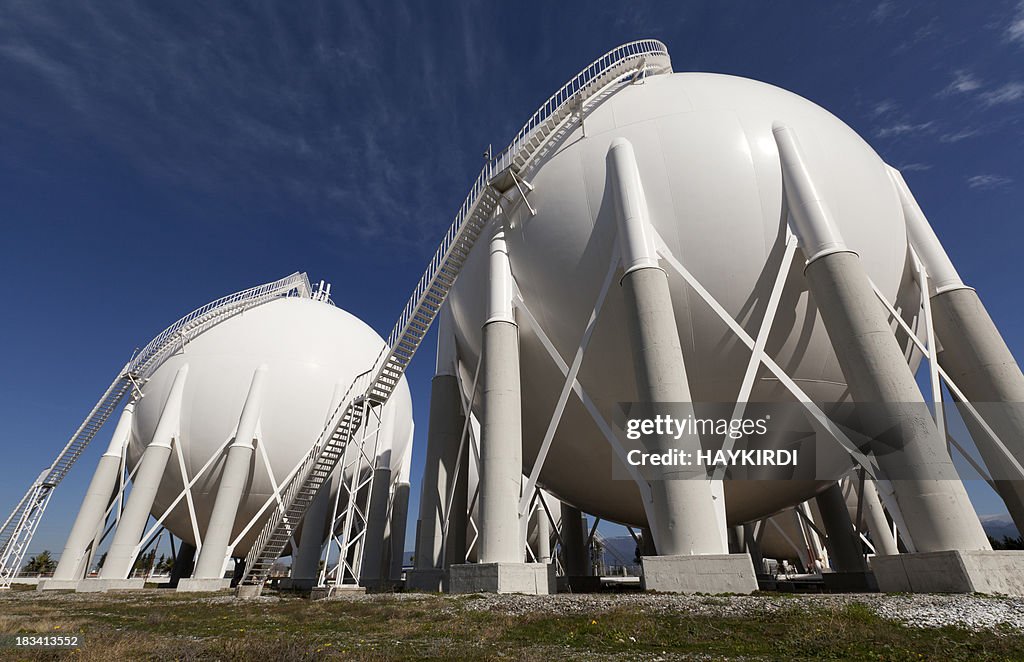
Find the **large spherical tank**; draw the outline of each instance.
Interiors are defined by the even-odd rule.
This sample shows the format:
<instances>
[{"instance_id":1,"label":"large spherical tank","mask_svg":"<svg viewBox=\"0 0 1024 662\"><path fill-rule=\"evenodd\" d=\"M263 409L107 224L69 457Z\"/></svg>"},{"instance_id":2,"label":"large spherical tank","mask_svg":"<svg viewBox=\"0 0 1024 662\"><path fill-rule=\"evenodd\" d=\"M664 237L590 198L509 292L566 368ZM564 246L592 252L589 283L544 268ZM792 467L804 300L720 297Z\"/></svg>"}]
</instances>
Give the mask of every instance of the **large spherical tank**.
<instances>
[{"instance_id":1,"label":"large spherical tank","mask_svg":"<svg viewBox=\"0 0 1024 662\"><path fill-rule=\"evenodd\" d=\"M373 329L352 315L328 303L302 298L285 298L257 306L223 322L195 338L160 367L142 389L144 395L136 410L128 453L130 467L137 463L154 433L177 370L186 363L189 367L183 395L179 440L187 474L194 477L213 456L218 456L192 489L201 537L209 521L226 454L217 450L233 436L256 368L267 365L257 437L274 474L271 480L259 449L255 451L250 474L232 533L235 538L273 492L272 481L280 485L308 451L323 430L337 388L346 389L354 377L370 368L385 343ZM412 434L412 405L408 387L403 378L383 412L378 453L390 453L391 472L398 474ZM163 514L183 488L177 456L172 452L152 510L155 517ZM186 503L183 499L165 521L170 532L188 542L195 543ZM234 556L245 555L265 520L259 521L234 549Z\"/></svg>"},{"instance_id":2,"label":"large spherical tank","mask_svg":"<svg viewBox=\"0 0 1024 662\"><path fill-rule=\"evenodd\" d=\"M633 144L652 223L672 253L752 336L756 337L782 258L786 223L779 156L772 132L773 121L785 122L798 134L810 172L848 245L859 254L867 273L885 296L916 312L916 286L912 284L904 221L898 197L880 157L846 124L814 103L777 87L738 77L699 73L651 76L645 82L623 88L586 112L584 131L576 127L522 173L534 189L527 196L535 215L523 204L506 211L510 265L524 301L567 364L573 360L608 268L616 235L616 222L605 165L610 142L622 136ZM630 480L612 480L615 456L576 396L570 399L542 473L540 483L559 498L610 520L642 525L646 520L637 488ZM847 398L845 380L802 276L804 257L798 253L790 271L766 351L816 402L833 403ZM695 402L726 403L736 401L750 352L672 269L666 269L693 398ZM613 283L580 371L578 380L608 421L615 420L621 404L638 399L619 272ZM564 380L523 314L519 314L523 404L524 471L529 474ZM472 379L486 316L489 229L484 230L451 294L454 331L463 374ZM824 485L815 481L734 481L726 484L727 517L733 524L759 517L812 496ZM750 401L771 402L793 400L774 377L761 370Z\"/></svg>"}]
</instances>

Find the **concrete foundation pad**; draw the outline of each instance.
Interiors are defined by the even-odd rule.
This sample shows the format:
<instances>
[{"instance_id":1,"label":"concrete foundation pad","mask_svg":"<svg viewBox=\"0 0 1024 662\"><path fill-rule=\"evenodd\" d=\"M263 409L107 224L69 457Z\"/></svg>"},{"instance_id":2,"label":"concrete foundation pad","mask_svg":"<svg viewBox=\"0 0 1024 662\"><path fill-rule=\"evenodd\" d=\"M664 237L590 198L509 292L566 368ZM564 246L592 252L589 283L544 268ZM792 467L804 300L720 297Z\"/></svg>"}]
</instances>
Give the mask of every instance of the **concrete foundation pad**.
<instances>
[{"instance_id":1,"label":"concrete foundation pad","mask_svg":"<svg viewBox=\"0 0 1024 662\"><path fill-rule=\"evenodd\" d=\"M66 580L46 579L40 581L36 586L36 591L63 590L76 590L79 585L83 580L79 579L75 580Z\"/></svg>"},{"instance_id":2,"label":"concrete foundation pad","mask_svg":"<svg viewBox=\"0 0 1024 662\"><path fill-rule=\"evenodd\" d=\"M853 593L878 592L878 585L873 574L869 572L824 572L821 577L826 591L830 593Z\"/></svg>"},{"instance_id":3,"label":"concrete foundation pad","mask_svg":"<svg viewBox=\"0 0 1024 662\"><path fill-rule=\"evenodd\" d=\"M451 565L449 577L449 592L456 594L471 593L518 593L534 595L555 594L556 588L554 564L524 563L478 563Z\"/></svg>"},{"instance_id":4,"label":"concrete foundation pad","mask_svg":"<svg viewBox=\"0 0 1024 662\"><path fill-rule=\"evenodd\" d=\"M235 597L239 599L254 599L260 597L262 593L263 587L261 584L250 585L248 584L238 584L235 590Z\"/></svg>"},{"instance_id":5,"label":"concrete foundation pad","mask_svg":"<svg viewBox=\"0 0 1024 662\"><path fill-rule=\"evenodd\" d=\"M643 575L643 586L645 590L673 593L733 593L748 594L759 589L751 560L749 554L715 554L710 555L648 556L642 557Z\"/></svg>"},{"instance_id":6,"label":"concrete foundation pad","mask_svg":"<svg viewBox=\"0 0 1024 662\"><path fill-rule=\"evenodd\" d=\"M145 587L146 579L100 579L87 579L81 580L75 588L75 592L88 593L127 590L139 590Z\"/></svg>"},{"instance_id":7,"label":"concrete foundation pad","mask_svg":"<svg viewBox=\"0 0 1024 662\"><path fill-rule=\"evenodd\" d=\"M214 592L230 588L231 579L189 579L181 578L176 588L176 592Z\"/></svg>"},{"instance_id":8,"label":"concrete foundation pad","mask_svg":"<svg viewBox=\"0 0 1024 662\"><path fill-rule=\"evenodd\" d=\"M354 585L343 585L339 586L331 585L314 587L310 590L310 600L321 600L339 597L346 595L358 595L367 593L366 588Z\"/></svg>"},{"instance_id":9,"label":"concrete foundation pad","mask_svg":"<svg viewBox=\"0 0 1024 662\"><path fill-rule=\"evenodd\" d=\"M904 554L872 557L870 563L878 583L879 591L886 592L941 593L969 593L973 592L1014 596L1024 596L1024 551L998 551L982 550L960 551L948 551Z\"/></svg>"},{"instance_id":10,"label":"concrete foundation pad","mask_svg":"<svg viewBox=\"0 0 1024 662\"><path fill-rule=\"evenodd\" d=\"M446 589L447 579L445 571L440 569L433 569L431 570L412 570L407 573L405 586L406 590L432 592L440 592Z\"/></svg>"}]
</instances>

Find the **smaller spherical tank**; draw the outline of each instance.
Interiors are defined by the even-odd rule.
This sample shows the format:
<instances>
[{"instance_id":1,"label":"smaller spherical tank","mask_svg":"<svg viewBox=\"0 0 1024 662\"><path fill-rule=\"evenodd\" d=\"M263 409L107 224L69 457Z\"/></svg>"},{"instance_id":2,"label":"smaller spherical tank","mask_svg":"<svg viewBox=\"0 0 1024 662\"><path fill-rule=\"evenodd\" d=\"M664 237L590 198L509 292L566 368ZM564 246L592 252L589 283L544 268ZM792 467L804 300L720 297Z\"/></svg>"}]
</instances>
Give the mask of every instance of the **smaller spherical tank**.
<instances>
[{"instance_id":1,"label":"smaller spherical tank","mask_svg":"<svg viewBox=\"0 0 1024 662\"><path fill-rule=\"evenodd\" d=\"M203 538L211 514L225 459L224 443L233 437L255 370L262 365L267 365L257 437L249 478L232 531L234 540L274 492L274 484L281 486L323 431L333 399L345 391L356 376L370 368L385 343L371 327L349 313L328 303L302 298L277 299L232 317L188 342L183 349L165 362L142 388L143 398L137 407L128 452L129 470L137 464L154 433L177 370L186 363L189 367L180 415L178 439L186 473L193 478L212 458L216 458L191 489L200 534ZM378 449L396 476L409 449L413 427L411 397L404 378L383 410ZM182 491L183 483L177 452L172 452L151 513L160 517ZM168 529L187 543L196 543L185 498L181 500L164 522ZM234 557L246 554L269 515L268 509L233 550Z\"/></svg>"}]
</instances>

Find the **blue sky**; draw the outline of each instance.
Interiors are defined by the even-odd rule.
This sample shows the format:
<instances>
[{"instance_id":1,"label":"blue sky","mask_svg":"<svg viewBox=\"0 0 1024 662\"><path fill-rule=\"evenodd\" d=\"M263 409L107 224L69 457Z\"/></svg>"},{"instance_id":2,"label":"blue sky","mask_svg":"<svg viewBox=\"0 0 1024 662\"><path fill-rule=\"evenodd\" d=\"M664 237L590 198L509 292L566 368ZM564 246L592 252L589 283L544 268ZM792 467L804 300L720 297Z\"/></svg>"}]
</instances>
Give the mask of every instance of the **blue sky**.
<instances>
[{"instance_id":1,"label":"blue sky","mask_svg":"<svg viewBox=\"0 0 1024 662\"><path fill-rule=\"evenodd\" d=\"M409 2L197 3L7 0L0 9L0 271L6 287L0 410L0 510L6 511L61 446L130 353L180 315L226 293L299 270L333 282L335 300L385 334L476 175L487 144L502 146L545 98L590 61L621 42L652 36L669 45L676 71L714 71L750 77L788 88L826 107L862 134L888 162L900 167L967 282L978 289L1017 357L1024 357L1024 313L1019 304L1024 194L1024 2L760 2L500 3ZM32 549L59 550L105 438L89 451L55 496ZM414 499L422 466L434 345L429 339L409 374L419 424L414 472ZM981 513L998 513L1003 507L979 481L969 487Z\"/></svg>"}]
</instances>

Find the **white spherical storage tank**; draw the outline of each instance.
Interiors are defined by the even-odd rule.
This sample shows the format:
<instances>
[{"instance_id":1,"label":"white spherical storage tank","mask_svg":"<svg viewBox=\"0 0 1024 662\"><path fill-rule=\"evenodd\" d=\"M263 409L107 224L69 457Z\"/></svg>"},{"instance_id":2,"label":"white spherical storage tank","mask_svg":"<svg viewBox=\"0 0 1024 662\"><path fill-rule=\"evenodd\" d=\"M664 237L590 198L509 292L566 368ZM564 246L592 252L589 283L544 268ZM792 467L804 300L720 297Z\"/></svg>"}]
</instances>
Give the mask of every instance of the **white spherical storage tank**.
<instances>
[{"instance_id":1,"label":"white spherical storage tank","mask_svg":"<svg viewBox=\"0 0 1024 662\"><path fill-rule=\"evenodd\" d=\"M889 301L918 301L917 287L911 280L905 223L899 197L880 156L844 122L805 98L759 81L718 74L680 73L647 77L642 84L628 85L588 109L581 129L577 126L520 174L531 185L526 204L510 207L503 216L512 275L526 305L567 364L576 353L615 251L616 221L606 158L613 141L624 137L633 146L652 224L666 247L752 337L756 337L779 268L787 226L778 150L772 124L782 121L800 136L806 161L846 243L859 256L869 277ZM647 521L638 490L578 397L569 400L538 482L562 500L608 520L643 526ZM801 275L805 259L796 255L765 350L816 403L848 401L848 388L826 330ZM671 296L693 401L730 404L736 400L751 353L677 274L669 273ZM607 421L615 420L621 404L638 400L624 297L617 284L621 269L610 289L577 379ZM521 353L524 473L530 473L565 378L541 344L536 330L521 315L517 317ZM470 382L481 351L481 329L488 318L488 245L481 240L469 256L449 300L463 381ZM746 522L810 498L829 483L812 480L770 481L727 481L725 488L729 523ZM792 397L773 376L761 371L749 398L751 402L792 401Z\"/></svg>"},{"instance_id":2,"label":"white spherical storage tank","mask_svg":"<svg viewBox=\"0 0 1024 662\"><path fill-rule=\"evenodd\" d=\"M309 451L323 431L332 406L356 376L370 368L385 343L371 327L344 310L315 299L292 297L273 300L231 317L187 342L182 349L164 362L142 389L143 397L137 406L128 453L129 470L137 464L155 431L176 374L183 365L188 365L178 425L182 462L189 477L195 477L210 460L214 461L190 489L200 537L204 538L225 463L225 445L233 438L256 370L264 366L260 414L255 436L256 446L231 535L233 541L248 524L248 532L231 551L234 557L244 556L270 516L269 508L252 524L253 518ZM377 449L382 463L398 476L410 447L413 424L410 392L404 378L383 410ZM159 518L184 489L177 453L170 458L151 511ZM191 544L196 542L186 499L180 499L164 523L174 535Z\"/></svg>"}]
</instances>

